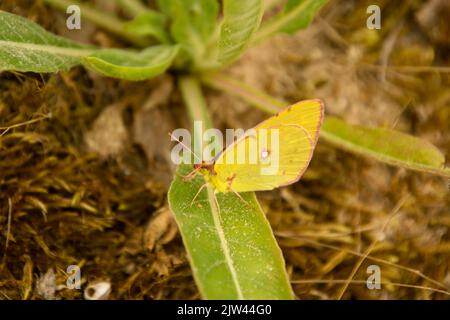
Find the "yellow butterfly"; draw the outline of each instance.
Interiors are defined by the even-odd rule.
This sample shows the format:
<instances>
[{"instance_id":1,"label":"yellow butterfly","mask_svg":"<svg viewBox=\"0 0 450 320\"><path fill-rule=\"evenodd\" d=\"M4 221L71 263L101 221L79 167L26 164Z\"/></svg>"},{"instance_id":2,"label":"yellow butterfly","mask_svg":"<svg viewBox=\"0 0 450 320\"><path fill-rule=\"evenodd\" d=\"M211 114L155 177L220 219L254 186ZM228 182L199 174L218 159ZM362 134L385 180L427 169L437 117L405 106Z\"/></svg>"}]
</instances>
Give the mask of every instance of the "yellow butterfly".
<instances>
[{"instance_id":1,"label":"yellow butterfly","mask_svg":"<svg viewBox=\"0 0 450 320\"><path fill-rule=\"evenodd\" d=\"M324 114L324 103L319 100L307 100L296 103L259 124L241 138L230 145L212 161L194 165L195 173L199 171L204 177L207 183L211 184L217 192L232 192L237 193L242 192L270 190L297 182L302 176L309 164L317 141ZM268 137L265 137L267 143L252 148L252 141L258 141L264 133ZM238 154L244 153L245 160L241 162L237 161ZM269 147L276 139L278 143L274 149ZM278 165L274 168L273 163L275 159ZM249 161L252 157L258 161ZM270 171L268 175L264 170Z\"/></svg>"}]
</instances>

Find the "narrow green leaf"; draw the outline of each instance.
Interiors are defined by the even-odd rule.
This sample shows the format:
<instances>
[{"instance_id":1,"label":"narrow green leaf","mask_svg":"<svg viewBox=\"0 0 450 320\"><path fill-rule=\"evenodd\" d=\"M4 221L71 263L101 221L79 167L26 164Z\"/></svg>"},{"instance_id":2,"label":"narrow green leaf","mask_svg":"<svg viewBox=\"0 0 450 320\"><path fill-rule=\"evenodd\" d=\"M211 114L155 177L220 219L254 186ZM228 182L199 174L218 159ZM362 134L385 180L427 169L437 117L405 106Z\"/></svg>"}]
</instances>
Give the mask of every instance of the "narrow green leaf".
<instances>
[{"instance_id":1,"label":"narrow green leaf","mask_svg":"<svg viewBox=\"0 0 450 320\"><path fill-rule=\"evenodd\" d=\"M264 9L264 4L262 0L248 0L244 1L240 0L224 0L223 7L223 11L224 17L220 35L219 46L219 55L218 59L221 64L226 64L236 59L243 52L252 36L259 26L261 21Z\"/></svg>"},{"instance_id":2,"label":"narrow green leaf","mask_svg":"<svg viewBox=\"0 0 450 320\"><path fill-rule=\"evenodd\" d=\"M285 272L283 258L266 219L259 206L254 193L241 194L244 200L233 194L214 194L210 186L199 193L201 186L205 184L203 177L197 176L194 180L184 181L179 177L192 171L192 166L181 165L168 193L169 203L179 226L188 254L195 279L204 299L256 299L261 298L288 299L292 298L291 289ZM206 110L206 104L198 79L191 76L180 76L178 83L184 101L189 111L191 121L201 120L206 129L210 128L211 121ZM194 140L202 139L202 134L194 129Z\"/></svg>"},{"instance_id":3,"label":"narrow green leaf","mask_svg":"<svg viewBox=\"0 0 450 320\"><path fill-rule=\"evenodd\" d=\"M444 175L450 176L450 170L445 168L445 158L441 152L433 145L422 139L413 136L389 129L381 128L371 128L355 125L351 125L335 117L327 117L323 125L321 132L321 136L327 140L340 147L349 151L373 158L380 161L394 165L417 170Z\"/></svg>"},{"instance_id":4,"label":"narrow green leaf","mask_svg":"<svg viewBox=\"0 0 450 320\"><path fill-rule=\"evenodd\" d=\"M194 276L201 293L205 299L292 299L292 293L285 269L284 261L280 250L273 235L269 224L256 199L254 193L241 194L243 200L232 193L220 194L214 194L214 190L210 187L204 188L192 204L195 196L201 187L205 183L203 177L198 176L194 179L185 183L180 177L176 177L170 188L168 196L170 207L176 218L186 248L189 256ZM178 170L177 175L185 175L192 171L192 166L181 165Z\"/></svg>"},{"instance_id":5,"label":"narrow green leaf","mask_svg":"<svg viewBox=\"0 0 450 320\"><path fill-rule=\"evenodd\" d=\"M261 28L255 37L255 41L258 41L269 38L278 32L282 32L293 33L308 26L311 22L317 13L329 0L288 0L285 7L284 11L273 18L263 26Z\"/></svg>"},{"instance_id":6,"label":"narrow green leaf","mask_svg":"<svg viewBox=\"0 0 450 320\"><path fill-rule=\"evenodd\" d=\"M388 164L443 176L450 177L450 168L445 168L445 157L435 146L422 139L393 130L381 128L370 128L352 125L331 116L326 116L320 132L321 137L340 148L378 160ZM266 113L273 114L277 112L289 103L278 100L246 84L223 75L215 74L207 74L202 77L202 81L212 87L221 90L238 97L253 105Z\"/></svg>"},{"instance_id":7,"label":"narrow green leaf","mask_svg":"<svg viewBox=\"0 0 450 320\"><path fill-rule=\"evenodd\" d=\"M178 46L169 46L163 45L149 48L137 53L114 49L106 49L100 50L89 56L82 58L83 65L106 76L120 78L135 81L142 80L156 76L162 73L168 69L178 52Z\"/></svg>"},{"instance_id":8,"label":"narrow green leaf","mask_svg":"<svg viewBox=\"0 0 450 320\"><path fill-rule=\"evenodd\" d=\"M169 37L166 31L166 17L162 14L156 11L148 10L141 14L136 17L131 21L125 24L125 30L128 32L134 33L141 36L151 36L153 37L162 43L169 43L170 41Z\"/></svg>"},{"instance_id":9,"label":"narrow green leaf","mask_svg":"<svg viewBox=\"0 0 450 320\"><path fill-rule=\"evenodd\" d=\"M14 70L22 72L55 72L63 70L67 70L80 63L80 58L90 54L94 50L92 47L84 46L55 35L47 31L38 25L22 17L4 11L0 11L0 70Z\"/></svg>"},{"instance_id":10,"label":"narrow green leaf","mask_svg":"<svg viewBox=\"0 0 450 320\"><path fill-rule=\"evenodd\" d=\"M296 12L296 19L286 19L286 23L284 27L280 31L289 33L293 33L301 29L308 27L319 10L326 4L328 0L316 0L312 1L304 0L288 0L287 4L286 4L283 16L285 17Z\"/></svg>"},{"instance_id":11,"label":"narrow green leaf","mask_svg":"<svg viewBox=\"0 0 450 320\"><path fill-rule=\"evenodd\" d=\"M159 46L151 47L140 52L136 52L117 49L102 49L91 46L82 45L55 35L47 31L38 25L22 17L0 10L0 70L13 70L23 72L35 72L39 73L65 71L75 66L82 64L104 75L131 80L141 80L155 76L163 72L169 68L178 51L178 46Z\"/></svg>"},{"instance_id":12,"label":"narrow green leaf","mask_svg":"<svg viewBox=\"0 0 450 320\"><path fill-rule=\"evenodd\" d=\"M218 0L158 0L158 6L163 13L172 20L171 27L171 32L172 36L182 47L186 51L192 56L195 61L199 61L205 53L205 48L207 43L210 39L215 29L215 24L219 9Z\"/></svg>"}]
</instances>

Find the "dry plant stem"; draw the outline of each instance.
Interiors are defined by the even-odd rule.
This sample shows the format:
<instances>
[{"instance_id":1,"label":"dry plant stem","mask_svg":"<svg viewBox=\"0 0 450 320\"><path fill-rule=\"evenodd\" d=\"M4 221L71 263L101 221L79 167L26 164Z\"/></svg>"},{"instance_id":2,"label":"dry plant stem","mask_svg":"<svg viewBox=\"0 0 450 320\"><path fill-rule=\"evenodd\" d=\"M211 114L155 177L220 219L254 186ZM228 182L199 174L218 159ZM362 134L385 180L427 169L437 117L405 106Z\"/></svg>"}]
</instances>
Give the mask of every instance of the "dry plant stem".
<instances>
[{"instance_id":1,"label":"dry plant stem","mask_svg":"<svg viewBox=\"0 0 450 320\"><path fill-rule=\"evenodd\" d=\"M55 8L64 12L65 13L67 9L70 5L77 5L80 9L82 18L85 18L93 23L98 26L110 32L135 45L140 47L144 47L150 44L149 40L145 38L137 36L129 32L125 31L124 22L120 19L114 16L98 10L89 5L84 4L77 1L71 0L44 0L44 2Z\"/></svg>"},{"instance_id":2,"label":"dry plant stem","mask_svg":"<svg viewBox=\"0 0 450 320\"><path fill-rule=\"evenodd\" d=\"M364 257L369 260L380 263L400 269L411 273L418 276L423 279L432 283L441 288L446 289L446 285L424 274L419 270L408 267L386 260L369 255L366 256L362 253L358 252L354 250L344 248L329 244L324 243L317 241L294 235L289 235L277 232L279 233L275 233L276 236L279 237L295 239L300 239L305 242L313 245L334 250L339 251L345 252L358 257Z\"/></svg>"},{"instance_id":3,"label":"dry plant stem","mask_svg":"<svg viewBox=\"0 0 450 320\"><path fill-rule=\"evenodd\" d=\"M304 3L296 8L285 15L284 19L274 19L262 25L252 39L252 45L254 45L270 38L280 30L283 25L285 19L289 19L292 17L297 17L298 13L304 11L305 7L309 4L306 0Z\"/></svg>"},{"instance_id":4,"label":"dry plant stem","mask_svg":"<svg viewBox=\"0 0 450 320\"><path fill-rule=\"evenodd\" d=\"M393 72L416 73L430 73L434 72L439 73L450 73L450 67L444 66L412 66L408 65L402 66L397 66L389 65L387 71L389 72ZM385 67L383 66L373 64L363 63L360 65L362 66L369 69L377 70L377 71Z\"/></svg>"},{"instance_id":5,"label":"dry plant stem","mask_svg":"<svg viewBox=\"0 0 450 320\"><path fill-rule=\"evenodd\" d=\"M5 264L6 257L7 251L9 244L11 228L12 212L12 201L10 197L8 197L8 212L7 229L6 234L5 249L4 254L2 260L2 266L0 267L0 271L2 269Z\"/></svg>"},{"instance_id":6,"label":"dry plant stem","mask_svg":"<svg viewBox=\"0 0 450 320\"><path fill-rule=\"evenodd\" d=\"M24 126L35 123L39 122L44 119L51 118L51 114L46 114L48 115L44 115L38 118L23 122L8 126L4 127L0 127L0 130L8 130Z\"/></svg>"}]
</instances>

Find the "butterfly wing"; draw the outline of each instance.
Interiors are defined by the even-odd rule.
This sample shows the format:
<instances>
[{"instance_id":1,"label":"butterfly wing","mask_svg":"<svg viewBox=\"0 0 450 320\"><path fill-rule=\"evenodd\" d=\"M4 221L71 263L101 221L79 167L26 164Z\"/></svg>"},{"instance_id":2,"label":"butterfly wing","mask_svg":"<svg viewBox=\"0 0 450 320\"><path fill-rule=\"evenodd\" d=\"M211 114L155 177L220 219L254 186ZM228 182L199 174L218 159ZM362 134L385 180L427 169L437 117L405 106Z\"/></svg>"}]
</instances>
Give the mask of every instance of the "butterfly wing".
<instances>
[{"instance_id":1,"label":"butterfly wing","mask_svg":"<svg viewBox=\"0 0 450 320\"><path fill-rule=\"evenodd\" d=\"M278 130L279 140L279 147L264 150L258 146L252 149L251 144L261 135L261 130L255 130L255 134L248 136L226 149L222 156L223 162L217 161L214 167L215 175L211 176L212 181L218 191L223 192L231 191L240 192L271 190L277 187L292 183L298 180L310 161L313 147L313 143L307 131L302 127L291 125L279 125L271 127L269 133L273 130ZM240 150L245 150L245 163L238 163L237 158ZM257 162L250 163L249 158L252 154L256 154ZM267 152L271 154L264 159L262 157L263 152ZM235 160L231 163L227 162L229 158ZM270 163L261 163L265 161ZM271 146L270 142L267 146Z\"/></svg>"},{"instance_id":2,"label":"butterfly wing","mask_svg":"<svg viewBox=\"0 0 450 320\"><path fill-rule=\"evenodd\" d=\"M321 126L324 114L324 105L322 101L317 99L313 99L302 101L290 106L268 119L259 124L256 128L265 128L272 127L276 125L285 125L289 124L303 126L309 134L315 146L318 139L320 127Z\"/></svg>"},{"instance_id":3,"label":"butterfly wing","mask_svg":"<svg viewBox=\"0 0 450 320\"><path fill-rule=\"evenodd\" d=\"M317 100L309 100L292 106L263 122L254 128L252 134L246 136L228 147L216 160L214 167L215 174L210 178L219 192L232 191L236 192L259 191L269 190L298 181L306 169L311 159L318 135L323 116L323 104ZM267 143L261 146L257 143L263 133L267 135ZM238 161L238 154L245 155L244 161ZM271 143L278 139L278 146L273 148ZM249 161L253 154L253 161ZM267 156L263 160L263 155ZM255 141L258 146L255 147Z\"/></svg>"}]
</instances>

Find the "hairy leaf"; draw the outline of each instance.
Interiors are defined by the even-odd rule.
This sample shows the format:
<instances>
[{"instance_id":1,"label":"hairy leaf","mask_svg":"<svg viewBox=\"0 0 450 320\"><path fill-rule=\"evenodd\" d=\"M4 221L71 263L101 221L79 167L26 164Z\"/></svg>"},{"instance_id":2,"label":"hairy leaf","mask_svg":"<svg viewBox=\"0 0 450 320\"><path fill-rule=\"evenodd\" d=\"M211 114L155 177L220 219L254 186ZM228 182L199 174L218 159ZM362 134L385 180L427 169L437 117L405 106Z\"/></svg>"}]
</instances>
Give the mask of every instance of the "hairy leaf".
<instances>
[{"instance_id":1,"label":"hairy leaf","mask_svg":"<svg viewBox=\"0 0 450 320\"><path fill-rule=\"evenodd\" d=\"M274 35L278 32L282 32L293 33L308 26L311 22L317 13L329 0L288 0L286 5L284 11L273 18L261 28L255 38L256 41L262 40Z\"/></svg>"},{"instance_id":2,"label":"hairy leaf","mask_svg":"<svg viewBox=\"0 0 450 320\"><path fill-rule=\"evenodd\" d=\"M50 33L38 25L24 18L4 11L0 11L0 70L14 70L24 72L55 72L63 70L67 70L80 63L80 58L93 52L93 48L81 45Z\"/></svg>"},{"instance_id":3,"label":"hairy leaf","mask_svg":"<svg viewBox=\"0 0 450 320\"><path fill-rule=\"evenodd\" d=\"M422 139L396 131L390 129L380 128L369 128L361 126L349 124L335 117L327 117L323 125L321 133L322 137L331 142L349 151L373 158L390 164L407 168L450 176L450 172L444 168L445 159L442 153L433 145Z\"/></svg>"},{"instance_id":4,"label":"hairy leaf","mask_svg":"<svg viewBox=\"0 0 450 320\"><path fill-rule=\"evenodd\" d=\"M162 14L156 11L148 10L141 14L136 17L131 21L125 24L125 30L129 32L134 33L141 36L151 36L153 37L162 43L169 43L169 37L166 31L166 17Z\"/></svg>"},{"instance_id":5,"label":"hairy leaf","mask_svg":"<svg viewBox=\"0 0 450 320\"><path fill-rule=\"evenodd\" d=\"M172 20L171 27L171 32L172 36L182 47L186 51L197 61L200 60L205 53L205 48L207 43L214 32L217 15L218 15L219 7L217 0L159 0L158 5L161 11Z\"/></svg>"},{"instance_id":6,"label":"hairy leaf","mask_svg":"<svg viewBox=\"0 0 450 320\"><path fill-rule=\"evenodd\" d=\"M175 216L180 229L185 246L188 252L194 276L203 297L207 299L292 299L292 294L285 269L283 257L274 237L269 224L256 199L254 193L248 193L242 194L242 200L233 193L215 194L213 189L209 186L203 189L194 201L192 201L205 181L200 175L194 179L185 183L180 177L176 177L170 188L168 196L171 209ZM192 166L181 165L178 170L177 175L185 175L192 171Z\"/></svg>"},{"instance_id":7,"label":"hairy leaf","mask_svg":"<svg viewBox=\"0 0 450 320\"><path fill-rule=\"evenodd\" d=\"M252 36L259 26L262 16L264 8L263 0L248 0L244 1L238 0L224 0L224 17L220 35L219 48L219 55L218 59L221 64L225 64L230 62L237 58L243 52Z\"/></svg>"},{"instance_id":8,"label":"hairy leaf","mask_svg":"<svg viewBox=\"0 0 450 320\"><path fill-rule=\"evenodd\" d=\"M142 80L153 77L162 73L170 66L178 51L178 46L158 46L152 47L137 53L114 49L104 49L82 59L83 65L95 71L107 76L136 81L137 80Z\"/></svg>"}]
</instances>

